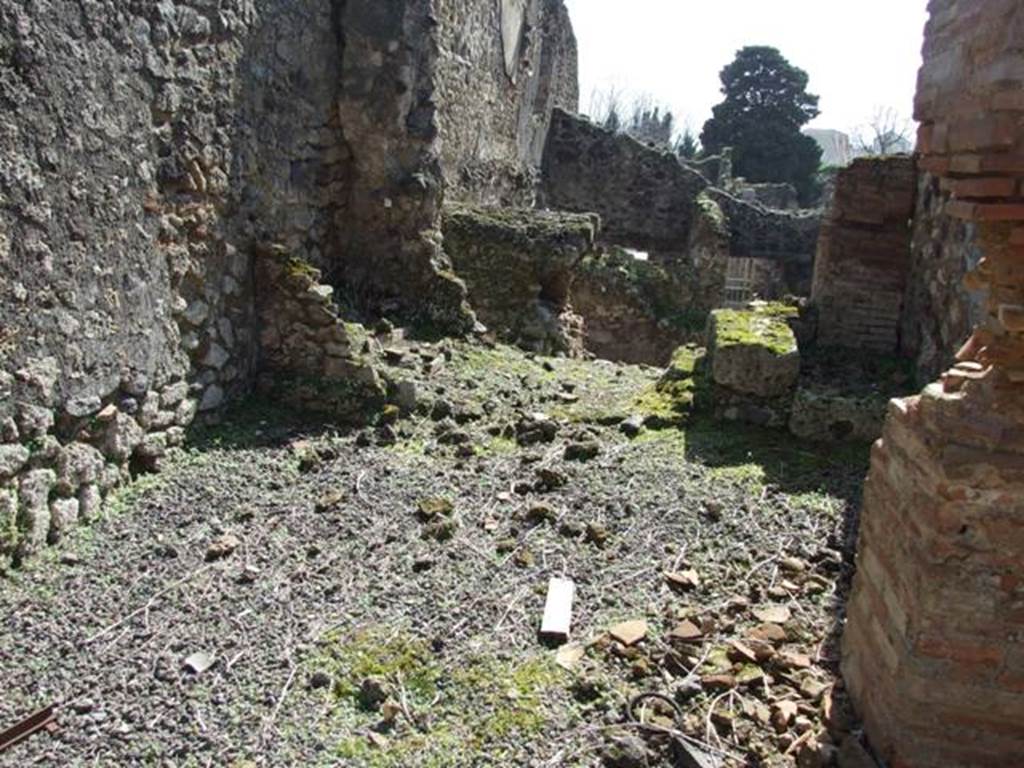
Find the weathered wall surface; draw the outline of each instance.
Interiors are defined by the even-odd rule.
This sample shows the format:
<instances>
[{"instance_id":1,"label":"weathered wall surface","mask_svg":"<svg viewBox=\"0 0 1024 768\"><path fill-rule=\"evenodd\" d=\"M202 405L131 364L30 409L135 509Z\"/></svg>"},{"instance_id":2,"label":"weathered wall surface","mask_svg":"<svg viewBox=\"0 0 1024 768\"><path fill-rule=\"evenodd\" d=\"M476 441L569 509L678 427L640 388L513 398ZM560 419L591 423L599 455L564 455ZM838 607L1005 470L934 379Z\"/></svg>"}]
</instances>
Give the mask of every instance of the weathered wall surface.
<instances>
[{"instance_id":1,"label":"weathered wall surface","mask_svg":"<svg viewBox=\"0 0 1024 768\"><path fill-rule=\"evenodd\" d=\"M594 211L601 215L604 237L610 242L647 251L681 252L685 249L692 221L694 200L709 184L698 172L682 165L673 153L645 146L631 137L607 131L585 119L560 110L555 110L543 158L542 202L547 207L578 212Z\"/></svg>"},{"instance_id":2,"label":"weathered wall surface","mask_svg":"<svg viewBox=\"0 0 1024 768\"><path fill-rule=\"evenodd\" d=\"M808 290L820 220L816 213L777 211L743 201L714 187L702 174L679 161L674 154L643 145L632 138L609 132L583 118L555 109L543 159L542 203L548 207L580 212L595 211L602 216L603 236L609 242L653 253L685 254L695 219L695 203L705 189L724 212L730 233L732 255L736 257L763 258L783 261L794 292Z\"/></svg>"},{"instance_id":3,"label":"weathered wall surface","mask_svg":"<svg viewBox=\"0 0 1024 768\"><path fill-rule=\"evenodd\" d=\"M457 331L473 324L463 285L452 275L437 232L445 181L439 145L446 132L455 138L465 121L490 119L504 163L529 160L535 130L545 102L574 100L575 49L563 6L554 0L531 7L538 24L516 89L502 91L470 113L459 112L478 83L454 84L453 68L438 63L442 43L460 35L462 10L479 20L470 54L498 67L502 36L488 0L452 0L437 11L425 0L249 0L74 3L68 0L0 4L0 532L0 554L25 553L95 509L96 498L133 464L150 465L181 439L197 411L211 411L250 389L260 363L252 252L262 244L280 244L296 257L324 269L334 284L352 285L374 298L393 298L401 309ZM469 148L455 143L449 151L453 170ZM450 108L453 122L439 128L437 109ZM498 176L479 180L474 189L501 186ZM67 454L88 456L76 466Z\"/></svg>"},{"instance_id":4,"label":"weathered wall surface","mask_svg":"<svg viewBox=\"0 0 1024 768\"><path fill-rule=\"evenodd\" d=\"M337 255L326 268L329 279L350 283L364 304L385 314L393 312L456 332L470 329L473 319L465 300L465 288L451 273L451 264L440 243L440 215L446 193L454 200L529 204L533 199L537 135L543 135L550 105L560 100L575 108L576 49L568 16L560 0L531 0L529 4L512 3L523 15L503 24L504 4L482 0L445 0L436 4L421 0L348 0L340 17L345 39L339 107L341 128L352 155L352 184L341 218ZM504 60L505 34L518 54L510 63Z\"/></svg>"},{"instance_id":5,"label":"weathered wall surface","mask_svg":"<svg viewBox=\"0 0 1024 768\"><path fill-rule=\"evenodd\" d=\"M919 184L911 251L911 271L908 279L901 328L901 350L915 360L920 381L931 381L953 364L955 353L969 337L972 330L984 318L984 302L981 294L969 291L964 284L965 277L977 267L981 258L981 249L976 240L977 225L948 216L949 195L941 191L938 180L929 174L922 174Z\"/></svg>"},{"instance_id":6,"label":"weathered wall surface","mask_svg":"<svg viewBox=\"0 0 1024 768\"><path fill-rule=\"evenodd\" d=\"M563 0L484 2L477 0L445 0L438 5L440 54L437 65L438 122L441 160L449 201L526 206L532 206L543 144L554 106L575 112L579 101L576 42Z\"/></svg>"},{"instance_id":7,"label":"weathered wall surface","mask_svg":"<svg viewBox=\"0 0 1024 768\"><path fill-rule=\"evenodd\" d=\"M444 221L445 243L460 277L466 281L470 299L480 319L498 338L544 354L580 354L579 323L570 306L570 287L582 259L593 250L599 222L596 216L537 211L530 209L490 209L457 205L446 209Z\"/></svg>"},{"instance_id":8,"label":"weathered wall surface","mask_svg":"<svg viewBox=\"0 0 1024 768\"><path fill-rule=\"evenodd\" d=\"M333 3L320 0L210 3L188 2L77 4L55 0L0 8L0 333L4 352L0 370L1 493L15 518L0 520L7 539L1 550L22 554L55 537L77 518L93 515L101 493L121 477L130 463L153 464L170 445L179 444L196 411L212 410L250 387L256 356L250 244L261 241L285 242L304 258L320 263L331 239L348 162L334 110L340 46Z\"/></svg>"},{"instance_id":9,"label":"weathered wall surface","mask_svg":"<svg viewBox=\"0 0 1024 768\"><path fill-rule=\"evenodd\" d=\"M780 211L748 203L713 187L707 190L707 194L719 205L725 216L730 234L730 253L731 257L773 261L780 263L788 292L797 295L806 295L810 293L816 251L821 225L821 214L817 211Z\"/></svg>"},{"instance_id":10,"label":"weathered wall surface","mask_svg":"<svg viewBox=\"0 0 1024 768\"><path fill-rule=\"evenodd\" d=\"M886 764L911 768L973 768L1016 764L1024 752L1024 657L1021 640L1024 629L1024 359L1024 152L1024 6L1016 0L987 0L983 3L931 0L915 114L921 125L918 144L920 167L941 177L952 198L945 208L947 215L972 223L983 258L969 276L971 284L986 292L985 317L956 355L957 363L919 396L892 402L882 441L875 444L861 518L858 562L843 640L843 672L850 695L864 717L867 736Z\"/></svg>"},{"instance_id":11,"label":"weathered wall surface","mask_svg":"<svg viewBox=\"0 0 1024 768\"><path fill-rule=\"evenodd\" d=\"M818 340L819 344L894 353L898 350L904 296L910 272L910 220L914 211L917 177L914 159L898 156L883 158L861 158L839 172L834 199L826 217L819 243L811 301L818 309Z\"/></svg>"}]
</instances>

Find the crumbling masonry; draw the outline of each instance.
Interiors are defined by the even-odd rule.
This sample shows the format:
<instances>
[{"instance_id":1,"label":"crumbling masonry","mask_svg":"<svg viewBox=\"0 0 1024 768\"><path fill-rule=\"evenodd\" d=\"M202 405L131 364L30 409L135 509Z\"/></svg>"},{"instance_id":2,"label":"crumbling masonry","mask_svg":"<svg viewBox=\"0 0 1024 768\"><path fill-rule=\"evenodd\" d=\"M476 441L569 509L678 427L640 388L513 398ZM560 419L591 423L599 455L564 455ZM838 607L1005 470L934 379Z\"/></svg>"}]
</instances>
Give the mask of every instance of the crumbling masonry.
<instances>
[{"instance_id":1,"label":"crumbling masonry","mask_svg":"<svg viewBox=\"0 0 1024 768\"><path fill-rule=\"evenodd\" d=\"M932 0L916 106L922 167L940 178L953 197L947 214L975 224L983 259L968 277L970 285L989 292L984 318L957 356L959 362L919 396L893 402L883 438L875 447L862 516L857 574L845 636L843 666L846 681L866 722L869 739L890 766L966 768L1014 765L1024 754L1024 420L1024 277L1020 264L1024 250L1024 97L1024 57L1024 8L1012 0L978 3Z\"/></svg>"}]
</instances>

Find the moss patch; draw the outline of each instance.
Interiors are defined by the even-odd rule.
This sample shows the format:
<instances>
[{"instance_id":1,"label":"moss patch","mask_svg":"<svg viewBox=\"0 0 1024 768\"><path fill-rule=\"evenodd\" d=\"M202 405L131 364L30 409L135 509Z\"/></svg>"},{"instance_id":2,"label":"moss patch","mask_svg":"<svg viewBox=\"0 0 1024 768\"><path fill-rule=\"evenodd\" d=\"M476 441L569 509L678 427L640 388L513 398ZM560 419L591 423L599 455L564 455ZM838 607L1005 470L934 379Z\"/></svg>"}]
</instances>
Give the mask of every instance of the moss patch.
<instances>
[{"instance_id":1,"label":"moss patch","mask_svg":"<svg viewBox=\"0 0 1024 768\"><path fill-rule=\"evenodd\" d=\"M339 758L368 768L396 768L413 765L434 768L475 765L485 758L496 762L518 742L542 731L547 721L546 699L562 685L563 675L547 656L515 660L483 655L444 660L436 656L424 640L400 631L374 629L347 636L337 634L325 637L320 654L310 662L310 669L331 675L334 681L328 696L335 702L328 729L341 737L335 749ZM398 703L404 698L405 710L389 722L382 712L367 711L360 704L360 687L368 677L380 681L390 699Z\"/></svg>"},{"instance_id":2,"label":"moss patch","mask_svg":"<svg viewBox=\"0 0 1024 768\"><path fill-rule=\"evenodd\" d=\"M634 405L636 412L644 416L647 426L658 428L683 425L691 413L704 402L707 389L704 363L705 351L693 345L687 345L676 349L664 374L656 384L645 389L635 398Z\"/></svg>"},{"instance_id":3,"label":"moss patch","mask_svg":"<svg viewBox=\"0 0 1024 768\"><path fill-rule=\"evenodd\" d=\"M750 310L734 310L730 309L716 310L713 314L716 329L715 340L716 349L734 346L760 346L779 356L791 354L797 351L796 338L787 321L798 316L797 307L776 303L756 305Z\"/></svg>"}]
</instances>

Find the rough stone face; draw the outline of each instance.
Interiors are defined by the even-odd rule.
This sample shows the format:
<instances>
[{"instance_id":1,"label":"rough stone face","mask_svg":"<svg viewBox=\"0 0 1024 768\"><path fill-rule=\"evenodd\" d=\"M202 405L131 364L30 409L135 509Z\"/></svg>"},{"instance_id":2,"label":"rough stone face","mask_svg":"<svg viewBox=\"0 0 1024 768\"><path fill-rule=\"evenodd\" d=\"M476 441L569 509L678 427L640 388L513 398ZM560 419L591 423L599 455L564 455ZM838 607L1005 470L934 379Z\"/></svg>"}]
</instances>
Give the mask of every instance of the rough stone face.
<instances>
[{"instance_id":1,"label":"rough stone face","mask_svg":"<svg viewBox=\"0 0 1024 768\"><path fill-rule=\"evenodd\" d=\"M611 248L586 258L578 265L571 289L573 309L584 319L584 347L599 357L623 362L665 365L675 348L701 337L709 308L704 307L696 270L688 264L669 264L640 261L621 249Z\"/></svg>"},{"instance_id":2,"label":"rough stone face","mask_svg":"<svg viewBox=\"0 0 1024 768\"><path fill-rule=\"evenodd\" d=\"M48 539L55 540L65 533L71 530L78 524L80 513L79 501L75 498L63 498L52 501L50 509L51 517Z\"/></svg>"},{"instance_id":3,"label":"rough stone face","mask_svg":"<svg viewBox=\"0 0 1024 768\"><path fill-rule=\"evenodd\" d=\"M605 242L649 252L653 259L676 258L685 253L699 216L697 200L703 192L719 206L728 228L730 256L740 258L761 258L782 261L793 293L806 293L810 286L810 277L820 222L819 212L785 212L746 202L722 190L713 188L710 180L670 152L647 146L628 136L612 133L583 118L555 109L542 163L542 202L549 207L578 212L594 211L601 215Z\"/></svg>"},{"instance_id":4,"label":"rough stone face","mask_svg":"<svg viewBox=\"0 0 1024 768\"><path fill-rule=\"evenodd\" d=\"M710 184L703 176L680 163L675 154L645 146L631 137L607 131L586 119L555 109L543 159L543 203L549 207L578 212L593 211L601 215L604 237L610 242L647 251L681 251L687 242L692 221L694 200Z\"/></svg>"},{"instance_id":5,"label":"rough stone face","mask_svg":"<svg viewBox=\"0 0 1024 768\"><path fill-rule=\"evenodd\" d=\"M745 421L768 426L784 426L788 421L793 396L800 373L800 358L795 335L786 320L797 313L795 308L772 304L757 306L750 310L716 310L710 314L707 335L708 353L712 384L712 397L716 414L725 419Z\"/></svg>"},{"instance_id":6,"label":"rough stone face","mask_svg":"<svg viewBox=\"0 0 1024 768\"><path fill-rule=\"evenodd\" d=\"M145 436L145 432L133 418L118 411L106 425L100 440L100 451L115 463L122 463L129 459L137 446L141 443Z\"/></svg>"},{"instance_id":7,"label":"rough stone face","mask_svg":"<svg viewBox=\"0 0 1024 768\"><path fill-rule=\"evenodd\" d=\"M922 174L918 188L917 205L914 216L911 262L900 330L902 352L916 360L919 378L923 381L932 380L953 364L955 351L960 348L984 317L984 296L964 285L966 276L977 269L982 257L976 224L951 217L947 212L951 197L941 191L938 179L929 174Z\"/></svg>"},{"instance_id":8,"label":"rough stone face","mask_svg":"<svg viewBox=\"0 0 1024 768\"><path fill-rule=\"evenodd\" d=\"M519 42L522 55L511 78L505 68L499 3L482 0L449 0L435 5L421 0L399 0L382 12L378 1L346 2L341 18L345 37L339 107L341 126L351 154L353 182L349 192L346 214L361 225L341 230L338 256L326 265L330 271L341 271L383 310L391 308L453 331L471 330L474 319L465 304L465 286L450 277L450 264L438 237L443 192L448 187L453 198L468 202L516 202L527 205L532 199L531 171L552 103L575 108L575 45L562 0L531 0L524 6L525 19Z\"/></svg>"},{"instance_id":9,"label":"rough stone face","mask_svg":"<svg viewBox=\"0 0 1024 768\"><path fill-rule=\"evenodd\" d=\"M893 353L898 350L903 301L911 265L910 222L914 209L917 180L915 161L910 157L859 158L838 173L835 193L822 230L815 267L812 301L819 311L818 344Z\"/></svg>"},{"instance_id":10,"label":"rough stone face","mask_svg":"<svg viewBox=\"0 0 1024 768\"><path fill-rule=\"evenodd\" d=\"M260 301L260 317L263 327L260 337L261 388L268 395L299 408L328 414L342 421L364 422L374 415L383 403L386 391L375 370L361 357L357 336L366 332L356 326L347 326L340 318L333 300L333 291L320 284L320 272L305 262L293 256L283 246L265 246L258 249L256 278Z\"/></svg>"},{"instance_id":11,"label":"rough stone face","mask_svg":"<svg viewBox=\"0 0 1024 768\"><path fill-rule=\"evenodd\" d=\"M544 212L520 209L483 209L464 207L449 208L444 219L445 248L451 256L457 273L467 283L470 301L480 320L503 339L541 353L578 353L582 351L575 332L570 303L570 288L581 260L593 250L599 222L596 216Z\"/></svg>"},{"instance_id":12,"label":"rough stone face","mask_svg":"<svg viewBox=\"0 0 1024 768\"><path fill-rule=\"evenodd\" d=\"M788 426L790 432L800 438L823 443L851 440L869 442L876 440L881 435L888 403L883 397L848 395L840 392L824 391L800 387L795 394Z\"/></svg>"},{"instance_id":13,"label":"rough stone face","mask_svg":"<svg viewBox=\"0 0 1024 768\"><path fill-rule=\"evenodd\" d=\"M795 385L799 374L800 359L795 336L785 319L796 312L770 304L764 308L752 310L717 310L711 313L708 335L712 372L715 383L740 393L763 397L775 397L789 393Z\"/></svg>"},{"instance_id":14,"label":"rough stone face","mask_svg":"<svg viewBox=\"0 0 1024 768\"><path fill-rule=\"evenodd\" d=\"M56 474L50 469L35 469L23 474L20 479L18 491L19 507L17 525L19 532L19 549L21 553L28 553L44 545L48 539L51 521L51 514L49 504L49 495L56 482Z\"/></svg>"},{"instance_id":15,"label":"rough stone face","mask_svg":"<svg viewBox=\"0 0 1024 768\"><path fill-rule=\"evenodd\" d=\"M0 442L54 446L44 454L32 447L30 466L53 469L61 448L79 440L101 446L113 463L98 483L63 466L59 492L72 497L92 486L110 488L133 457L148 459L182 438L171 431L252 391L259 352L291 344L288 334L270 345L258 343L253 261L258 243L281 243L292 256L329 271L332 283L367 289L356 293L376 310L405 312L456 332L473 328L463 285L453 277L437 231L444 188L470 199L533 199L534 172L552 104L576 108L576 49L562 0L531 0L521 5L523 22L508 26L517 51L511 74L505 67L498 5L490 0L402 0L384 5L376 0L256 0L135 2L112 0L69 9L63 0L0 4L0 402ZM305 370L330 371L334 390L381 386L351 359L337 317L315 299L305 300L297 344L320 343L331 359L302 360ZM3 463L23 473L20 448L8 448Z\"/></svg>"},{"instance_id":16,"label":"rough stone face","mask_svg":"<svg viewBox=\"0 0 1024 768\"><path fill-rule=\"evenodd\" d=\"M499 3L470 0L448 0L440 4L439 44L442 51L435 70L438 128L441 139L440 159L446 187L446 200L475 204L529 206L534 202L535 170L539 165L553 107L575 112L579 102L576 41L563 0L503 0Z\"/></svg>"},{"instance_id":17,"label":"rough stone face","mask_svg":"<svg viewBox=\"0 0 1024 768\"><path fill-rule=\"evenodd\" d=\"M30 454L27 448L17 444L12 445L0 445L0 480L7 480L14 476L28 461Z\"/></svg>"},{"instance_id":18,"label":"rough stone face","mask_svg":"<svg viewBox=\"0 0 1024 768\"><path fill-rule=\"evenodd\" d=\"M11 559L15 552L18 540L18 501L14 489L0 488L0 571L8 567Z\"/></svg>"}]
</instances>

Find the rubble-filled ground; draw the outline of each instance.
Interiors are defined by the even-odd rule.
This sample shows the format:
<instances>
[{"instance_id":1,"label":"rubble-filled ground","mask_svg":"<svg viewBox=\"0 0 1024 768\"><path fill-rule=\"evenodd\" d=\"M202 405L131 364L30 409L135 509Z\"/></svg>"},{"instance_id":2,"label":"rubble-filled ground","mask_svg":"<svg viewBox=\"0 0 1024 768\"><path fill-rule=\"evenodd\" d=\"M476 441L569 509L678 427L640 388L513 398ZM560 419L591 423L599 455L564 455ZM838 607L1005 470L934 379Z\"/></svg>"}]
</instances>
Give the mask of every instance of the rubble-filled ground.
<instances>
[{"instance_id":1,"label":"rubble-filled ground","mask_svg":"<svg viewBox=\"0 0 1024 768\"><path fill-rule=\"evenodd\" d=\"M108 503L105 519L0 581L0 728L57 701L59 729L34 736L0 756L3 766L641 766L645 765L824 766L850 725L837 672L836 632L851 566L853 525L868 447L820 448L787 435L693 418L682 428L669 400L656 387L661 370L607 363L537 358L500 346L395 342L383 354L407 412L386 408L381 426L349 432L319 427L267 404L247 406L201 434L157 474L141 478ZM558 576L577 584L571 643L558 648L537 638L549 578ZM671 743L688 738L689 758Z\"/></svg>"}]
</instances>

